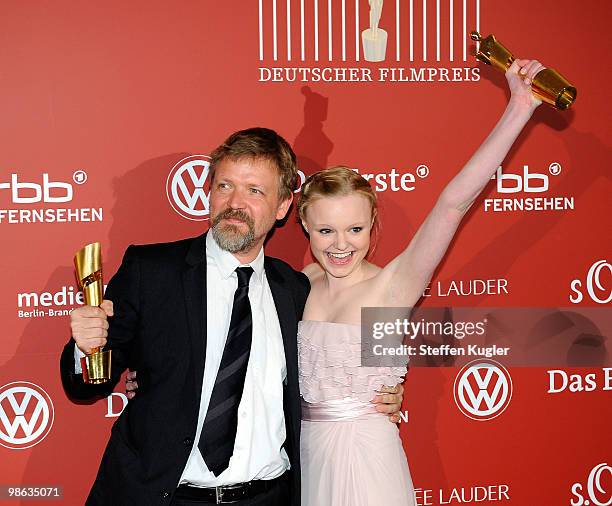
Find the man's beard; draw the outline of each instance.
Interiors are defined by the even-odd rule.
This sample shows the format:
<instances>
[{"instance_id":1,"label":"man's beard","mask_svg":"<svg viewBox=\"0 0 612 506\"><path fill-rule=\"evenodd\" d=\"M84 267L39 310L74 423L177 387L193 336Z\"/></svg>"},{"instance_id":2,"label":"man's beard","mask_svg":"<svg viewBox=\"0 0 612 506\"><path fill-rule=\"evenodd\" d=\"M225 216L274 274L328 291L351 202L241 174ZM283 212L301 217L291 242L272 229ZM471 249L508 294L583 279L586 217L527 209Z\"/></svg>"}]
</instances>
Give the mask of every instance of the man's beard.
<instances>
[{"instance_id":1,"label":"man's beard","mask_svg":"<svg viewBox=\"0 0 612 506\"><path fill-rule=\"evenodd\" d=\"M224 250L234 253L242 252L250 250L255 244L255 225L253 219L243 211L239 210L233 210L229 208L218 214L213 220L211 228L213 236L218 245ZM238 226L231 224L220 225L223 219L238 219L244 221L248 228L247 232L242 232Z\"/></svg>"}]
</instances>

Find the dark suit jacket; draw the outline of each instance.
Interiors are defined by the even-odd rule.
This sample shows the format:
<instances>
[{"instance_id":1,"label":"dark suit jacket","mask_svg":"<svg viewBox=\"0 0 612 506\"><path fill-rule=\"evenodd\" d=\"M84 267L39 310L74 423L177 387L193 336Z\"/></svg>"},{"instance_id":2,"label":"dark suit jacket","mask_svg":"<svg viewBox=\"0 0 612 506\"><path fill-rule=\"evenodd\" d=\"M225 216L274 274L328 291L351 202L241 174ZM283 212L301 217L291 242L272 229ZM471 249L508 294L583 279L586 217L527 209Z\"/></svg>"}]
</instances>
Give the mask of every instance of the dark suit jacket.
<instances>
[{"instance_id":1,"label":"dark suit jacket","mask_svg":"<svg viewBox=\"0 0 612 506\"><path fill-rule=\"evenodd\" d=\"M112 382L104 385L86 385L74 371L74 340L68 342L61 355L61 372L64 388L70 397L81 400L101 398L110 395L127 366L137 369L139 390L114 425L95 481L86 504L110 506L144 505L148 506L169 504L194 444L204 371L206 344L206 258L205 235L176 242L141 246L129 246L117 274L109 281L105 297L114 302L114 316L109 320L110 326L107 348L112 349ZM291 483L292 505L300 506L300 425L301 415L298 378L297 349L297 323L301 317L309 290L308 279L281 260L265 257L265 270L279 317L287 368L287 383L284 387L284 411L287 437L284 445L291 463Z\"/></svg>"}]
</instances>

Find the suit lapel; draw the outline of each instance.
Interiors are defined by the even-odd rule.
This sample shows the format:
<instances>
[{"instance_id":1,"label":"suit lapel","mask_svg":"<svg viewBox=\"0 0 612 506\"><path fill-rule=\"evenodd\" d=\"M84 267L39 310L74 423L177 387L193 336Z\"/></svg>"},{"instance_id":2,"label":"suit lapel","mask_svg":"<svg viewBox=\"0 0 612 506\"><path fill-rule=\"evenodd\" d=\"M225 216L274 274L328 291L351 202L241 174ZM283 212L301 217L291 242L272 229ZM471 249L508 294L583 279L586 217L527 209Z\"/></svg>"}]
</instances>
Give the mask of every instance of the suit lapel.
<instances>
[{"instance_id":1,"label":"suit lapel","mask_svg":"<svg viewBox=\"0 0 612 506\"><path fill-rule=\"evenodd\" d=\"M272 294L278 316L281 329L287 368L287 384L291 385L297 377L297 341L296 330L297 326L295 304L292 293L285 285L282 278L266 257L265 262L266 274Z\"/></svg>"},{"instance_id":2,"label":"suit lapel","mask_svg":"<svg viewBox=\"0 0 612 506\"><path fill-rule=\"evenodd\" d=\"M205 243L206 233L193 240L186 257L186 264L182 275L187 321L189 326L191 347L193 361L195 386L197 398L201 395L204 367L205 362L207 317L206 296L206 250Z\"/></svg>"},{"instance_id":3,"label":"suit lapel","mask_svg":"<svg viewBox=\"0 0 612 506\"><path fill-rule=\"evenodd\" d=\"M301 412L300 406L298 370L297 343L297 317L295 303L292 291L287 288L287 283L283 277L270 260L266 258L265 263L266 275L272 294L280 324L284 348L287 373L287 383L283 390L283 407L287 434L287 438L284 444L293 468L297 470L299 477L299 457L300 445L299 441Z\"/></svg>"}]
</instances>

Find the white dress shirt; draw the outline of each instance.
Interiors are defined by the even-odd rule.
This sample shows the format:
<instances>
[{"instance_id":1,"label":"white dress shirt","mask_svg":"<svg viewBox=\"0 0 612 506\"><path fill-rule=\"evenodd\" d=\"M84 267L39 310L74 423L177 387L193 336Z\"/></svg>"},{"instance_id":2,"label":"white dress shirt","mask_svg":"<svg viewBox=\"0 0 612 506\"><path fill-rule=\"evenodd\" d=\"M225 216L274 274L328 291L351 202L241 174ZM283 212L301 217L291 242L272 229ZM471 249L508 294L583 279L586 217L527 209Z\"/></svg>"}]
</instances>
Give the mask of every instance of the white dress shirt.
<instances>
[{"instance_id":1,"label":"white dress shirt","mask_svg":"<svg viewBox=\"0 0 612 506\"><path fill-rule=\"evenodd\" d=\"M254 271L249 284L249 298L253 320L251 349L242 397L238 409L238 422L234 451L227 468L217 478L208 469L197 446L224 348L230 321L234 295L237 285L237 275L234 270L242 264L230 253L221 249L210 232L206 237L207 291L207 341L202 393L195 441L180 482L200 486L211 487L245 482L256 479L272 479L279 476L290 467L288 456L282 446L286 437L285 422L283 408L283 382L286 377L286 365L281 330L275 306L265 273L263 247L250 265Z\"/></svg>"},{"instance_id":2,"label":"white dress shirt","mask_svg":"<svg viewBox=\"0 0 612 506\"><path fill-rule=\"evenodd\" d=\"M286 437L286 432L283 405L283 383L286 379L286 365L281 330L274 302L264 269L264 253L262 248L254 261L249 264L254 270L249 283L249 298L252 315L252 345L246 373L244 389L238 409L238 421L234 450L228 467L217 477L208 469L199 450L198 445L214 384L221 360L229 327L234 295L237 285L237 275L234 270L242 264L230 253L221 249L210 232L206 237L207 335L205 364L196 435L192 449L179 483L202 487L210 487L240 483L258 479L274 479L291 467L286 451L282 447ZM78 357L83 354L75 347L76 369L80 372Z\"/></svg>"}]
</instances>

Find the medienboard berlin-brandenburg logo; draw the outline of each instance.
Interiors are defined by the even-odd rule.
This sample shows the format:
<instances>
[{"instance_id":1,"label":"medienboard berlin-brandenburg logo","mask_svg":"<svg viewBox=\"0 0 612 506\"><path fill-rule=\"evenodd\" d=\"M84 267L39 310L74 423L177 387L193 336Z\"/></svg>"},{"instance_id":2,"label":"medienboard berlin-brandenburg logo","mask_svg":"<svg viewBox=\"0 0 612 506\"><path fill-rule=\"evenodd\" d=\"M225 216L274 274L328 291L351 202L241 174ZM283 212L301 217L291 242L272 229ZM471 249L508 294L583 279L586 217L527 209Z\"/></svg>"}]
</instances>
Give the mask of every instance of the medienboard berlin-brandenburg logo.
<instances>
[{"instance_id":1,"label":"medienboard berlin-brandenburg logo","mask_svg":"<svg viewBox=\"0 0 612 506\"><path fill-rule=\"evenodd\" d=\"M41 442L50 432L54 419L54 408L50 396L38 385L27 382L14 382L0 387L0 445L12 449L24 449L29 448Z\"/></svg>"},{"instance_id":2,"label":"medienboard berlin-brandenburg logo","mask_svg":"<svg viewBox=\"0 0 612 506\"><path fill-rule=\"evenodd\" d=\"M192 155L182 159L174 165L167 178L166 190L168 199L173 209L180 215L187 219L197 221L207 220L209 216L209 202L210 190L206 186L211 158L205 155Z\"/></svg>"},{"instance_id":3,"label":"medienboard berlin-brandenburg logo","mask_svg":"<svg viewBox=\"0 0 612 506\"><path fill-rule=\"evenodd\" d=\"M494 360L486 359L478 359L467 364L459 371L454 384L454 399L461 412L466 416L474 420L483 421L492 419L500 415L509 405L512 395L512 383L510 374L504 366Z\"/></svg>"}]
</instances>

